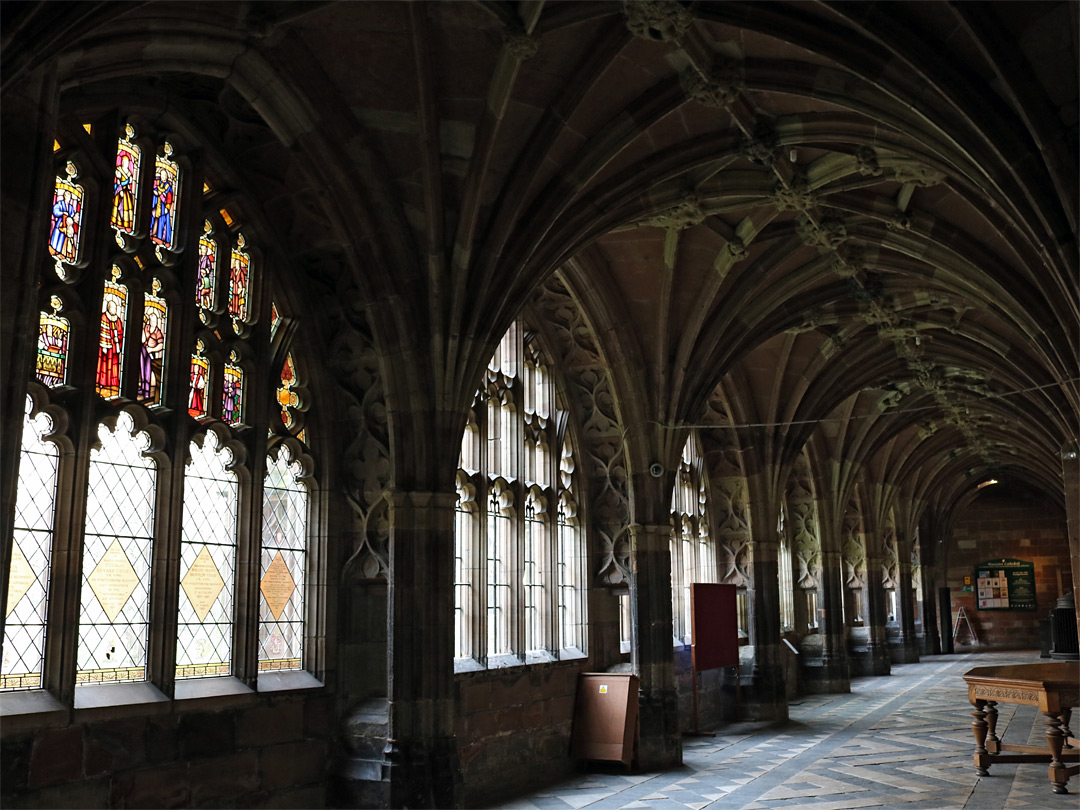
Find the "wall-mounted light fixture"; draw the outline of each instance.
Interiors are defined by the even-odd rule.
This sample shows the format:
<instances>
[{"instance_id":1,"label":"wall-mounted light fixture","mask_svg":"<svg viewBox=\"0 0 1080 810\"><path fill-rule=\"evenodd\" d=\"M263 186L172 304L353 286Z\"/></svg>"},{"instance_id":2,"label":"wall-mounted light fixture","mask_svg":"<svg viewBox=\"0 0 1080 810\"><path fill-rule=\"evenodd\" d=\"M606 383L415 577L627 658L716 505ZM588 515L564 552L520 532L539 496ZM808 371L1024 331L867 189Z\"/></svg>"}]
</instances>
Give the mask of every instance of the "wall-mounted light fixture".
<instances>
[{"instance_id":1,"label":"wall-mounted light fixture","mask_svg":"<svg viewBox=\"0 0 1080 810\"><path fill-rule=\"evenodd\" d=\"M985 487L998 483L997 479L989 479L977 485L977 490L980 490Z\"/></svg>"}]
</instances>

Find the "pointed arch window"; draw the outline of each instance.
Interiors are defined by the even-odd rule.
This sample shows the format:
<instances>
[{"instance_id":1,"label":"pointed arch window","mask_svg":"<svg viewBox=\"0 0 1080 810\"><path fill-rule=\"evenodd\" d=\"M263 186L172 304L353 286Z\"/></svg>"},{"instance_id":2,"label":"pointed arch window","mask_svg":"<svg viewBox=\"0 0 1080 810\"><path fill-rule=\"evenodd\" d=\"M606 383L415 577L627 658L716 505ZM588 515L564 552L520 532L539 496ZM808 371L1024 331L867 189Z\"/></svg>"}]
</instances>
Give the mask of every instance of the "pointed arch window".
<instances>
[{"instance_id":1,"label":"pointed arch window","mask_svg":"<svg viewBox=\"0 0 1080 810\"><path fill-rule=\"evenodd\" d=\"M584 656L587 649L587 612L584 541L576 499L573 444L558 393L537 339L519 322L507 332L491 358L462 439L458 476L455 551L455 628L457 668L492 667ZM562 447L561 455L550 451Z\"/></svg>"},{"instance_id":2,"label":"pointed arch window","mask_svg":"<svg viewBox=\"0 0 1080 810\"><path fill-rule=\"evenodd\" d=\"M670 545L671 563L673 635L676 643L691 643L691 585L696 582L711 583L716 581L716 562L715 545L708 528L707 491L704 470L696 436L691 436L684 446L672 494L672 511L671 515L672 535Z\"/></svg>"},{"instance_id":3,"label":"pointed arch window","mask_svg":"<svg viewBox=\"0 0 1080 810\"><path fill-rule=\"evenodd\" d=\"M41 687L45 646L46 614L52 566L53 523L57 484L58 454L56 446L42 438L52 430L52 420L44 413L34 414L34 401L27 396L22 439L12 553L9 575L3 643L3 660L0 672L0 689Z\"/></svg>"},{"instance_id":4,"label":"pointed arch window","mask_svg":"<svg viewBox=\"0 0 1080 810\"><path fill-rule=\"evenodd\" d=\"M316 482L303 422L312 401L296 376L304 368L297 327L278 331L295 310L287 296L271 301L279 256L259 249L260 224L244 216L259 210L221 182L191 182L207 174L209 149L192 148L190 126L167 133L136 117L102 153L99 138L66 141L71 121L60 128L49 176L55 190L41 216L48 227L48 261L38 270L37 332L16 494L15 542L9 571L0 690L46 688L69 709L108 705L152 694L161 700L236 693L233 677L260 690L316 685L308 673L326 667L322 645L308 643L323 631L317 608L321 587L312 571L308 504ZM79 166L112 166L112 185L76 182ZM278 368L254 362L270 344L272 323ZM180 236L201 221L199 243L185 250ZM86 242L85 234L114 235L116 245ZM224 193L230 201L227 212L217 200Z\"/></svg>"}]
</instances>

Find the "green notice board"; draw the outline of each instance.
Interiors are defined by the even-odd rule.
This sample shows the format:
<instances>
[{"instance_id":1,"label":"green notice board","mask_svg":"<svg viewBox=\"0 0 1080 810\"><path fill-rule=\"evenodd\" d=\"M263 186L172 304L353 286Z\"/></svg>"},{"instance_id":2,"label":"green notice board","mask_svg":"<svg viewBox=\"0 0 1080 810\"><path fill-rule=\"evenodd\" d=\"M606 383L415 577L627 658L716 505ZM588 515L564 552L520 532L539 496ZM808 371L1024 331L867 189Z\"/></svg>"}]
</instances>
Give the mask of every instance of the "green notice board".
<instances>
[{"instance_id":1,"label":"green notice board","mask_svg":"<svg viewBox=\"0 0 1080 810\"><path fill-rule=\"evenodd\" d=\"M1034 563L1016 559L1003 558L980 563L975 568L977 604L979 610L1036 610L1036 596Z\"/></svg>"}]
</instances>

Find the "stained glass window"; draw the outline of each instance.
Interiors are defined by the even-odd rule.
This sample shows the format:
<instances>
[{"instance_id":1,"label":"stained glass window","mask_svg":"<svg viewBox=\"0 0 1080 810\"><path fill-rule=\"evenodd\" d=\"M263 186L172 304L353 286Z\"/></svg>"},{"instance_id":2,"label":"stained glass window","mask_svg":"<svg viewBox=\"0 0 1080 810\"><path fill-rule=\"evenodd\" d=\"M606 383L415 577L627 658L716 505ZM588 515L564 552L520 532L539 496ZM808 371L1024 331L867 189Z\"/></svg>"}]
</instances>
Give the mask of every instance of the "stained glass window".
<instances>
[{"instance_id":1,"label":"stained glass window","mask_svg":"<svg viewBox=\"0 0 1080 810\"><path fill-rule=\"evenodd\" d=\"M227 470L233 459L230 450L221 447L217 435L208 431L201 449L195 441L190 443L190 459L185 470L181 557L180 600L178 622L176 678L228 675L231 671L238 484L236 474Z\"/></svg>"},{"instance_id":2,"label":"stained glass window","mask_svg":"<svg viewBox=\"0 0 1080 810\"><path fill-rule=\"evenodd\" d=\"M296 480L300 472L299 464L290 460L286 448L281 448L277 459L267 458L267 474L264 480L260 590L259 671L298 669L302 667L304 635L304 613L307 555L307 491L305 485Z\"/></svg>"},{"instance_id":3,"label":"stained glass window","mask_svg":"<svg viewBox=\"0 0 1080 810\"><path fill-rule=\"evenodd\" d=\"M132 141L136 135L132 125L126 125L125 136L119 139L115 167L111 225L118 232L133 234L135 229L135 221L139 190L138 183L141 155L141 148Z\"/></svg>"},{"instance_id":4,"label":"stained glass window","mask_svg":"<svg viewBox=\"0 0 1080 810\"><path fill-rule=\"evenodd\" d=\"M208 401L207 396L209 389L209 361L203 354L205 346L201 339L196 342L196 352L192 355L190 373L189 414L197 419L208 415Z\"/></svg>"},{"instance_id":5,"label":"stained glass window","mask_svg":"<svg viewBox=\"0 0 1080 810\"><path fill-rule=\"evenodd\" d=\"M155 243L166 248L171 248L174 243L174 234L177 218L180 188L179 165L170 159L174 148L167 142L163 146L164 155L156 156L151 206L150 238Z\"/></svg>"},{"instance_id":6,"label":"stained glass window","mask_svg":"<svg viewBox=\"0 0 1080 810\"><path fill-rule=\"evenodd\" d=\"M197 301L200 308L205 311L212 311L216 305L217 253L217 246L215 241L212 237L212 229L210 221L204 221L204 232L199 241L198 252L198 258ZM202 316L205 321L206 316L204 311Z\"/></svg>"},{"instance_id":7,"label":"stained glass window","mask_svg":"<svg viewBox=\"0 0 1080 810\"><path fill-rule=\"evenodd\" d=\"M237 245L231 252L229 287L229 301L228 312L233 322L234 331L239 334L248 317L248 305L250 282L250 256L242 250L245 246L245 240L243 235L239 234L237 238Z\"/></svg>"},{"instance_id":8,"label":"stained glass window","mask_svg":"<svg viewBox=\"0 0 1080 810\"><path fill-rule=\"evenodd\" d=\"M36 364L36 378L45 385L52 386L64 384L66 379L70 326L69 321L58 314L62 304L59 297L51 296L52 313L40 312Z\"/></svg>"},{"instance_id":9,"label":"stained glass window","mask_svg":"<svg viewBox=\"0 0 1080 810\"><path fill-rule=\"evenodd\" d=\"M281 384L276 393L276 398L281 410L281 418L286 428L293 428L294 420L293 411L300 403L298 394L293 390L296 380L295 365L291 353L288 353L283 365L280 380Z\"/></svg>"},{"instance_id":10,"label":"stained glass window","mask_svg":"<svg viewBox=\"0 0 1080 810\"><path fill-rule=\"evenodd\" d=\"M222 419L232 426L242 423L243 387L243 369L237 364L238 356L233 350L230 354L230 362L225 363L222 399Z\"/></svg>"},{"instance_id":11,"label":"stained glass window","mask_svg":"<svg viewBox=\"0 0 1080 810\"><path fill-rule=\"evenodd\" d=\"M270 325L271 339L275 337L278 328L280 324L280 314L276 306L276 303L272 302L271 305L271 321Z\"/></svg>"},{"instance_id":12,"label":"stained glass window","mask_svg":"<svg viewBox=\"0 0 1080 810\"><path fill-rule=\"evenodd\" d=\"M74 182L77 175L77 169L71 161L66 164L66 177L56 177L51 216L49 251L56 261L57 272L63 279L65 275L60 262L75 263L78 259L82 220L84 191L82 187Z\"/></svg>"},{"instance_id":13,"label":"stained glass window","mask_svg":"<svg viewBox=\"0 0 1080 810\"><path fill-rule=\"evenodd\" d=\"M102 305L96 384L98 393L107 399L119 396L123 369L123 355L128 292L126 287L118 283L121 271L114 265L112 269L113 281L105 281Z\"/></svg>"},{"instance_id":14,"label":"stained glass window","mask_svg":"<svg viewBox=\"0 0 1080 810\"><path fill-rule=\"evenodd\" d=\"M81 608L77 660L77 683L144 681L148 641L151 556L153 535L156 464L142 453L150 444L145 432L133 437L134 421L129 413L120 412L113 430L103 423L98 430L100 447L91 449L83 550Z\"/></svg>"},{"instance_id":15,"label":"stained glass window","mask_svg":"<svg viewBox=\"0 0 1080 810\"><path fill-rule=\"evenodd\" d=\"M161 400L165 345L168 320L168 311L166 301L157 295L162 287L160 281L155 278L152 285L154 294L145 293L144 302L142 341L140 351L140 371L138 393L138 399L151 406L160 404Z\"/></svg>"},{"instance_id":16,"label":"stained glass window","mask_svg":"<svg viewBox=\"0 0 1080 810\"><path fill-rule=\"evenodd\" d=\"M58 453L55 445L41 438L52 429L52 421L43 412L32 419L33 401L27 396L20 457L12 553L9 574L0 689L37 688L42 687L46 618L53 540L53 513L57 482Z\"/></svg>"}]
</instances>

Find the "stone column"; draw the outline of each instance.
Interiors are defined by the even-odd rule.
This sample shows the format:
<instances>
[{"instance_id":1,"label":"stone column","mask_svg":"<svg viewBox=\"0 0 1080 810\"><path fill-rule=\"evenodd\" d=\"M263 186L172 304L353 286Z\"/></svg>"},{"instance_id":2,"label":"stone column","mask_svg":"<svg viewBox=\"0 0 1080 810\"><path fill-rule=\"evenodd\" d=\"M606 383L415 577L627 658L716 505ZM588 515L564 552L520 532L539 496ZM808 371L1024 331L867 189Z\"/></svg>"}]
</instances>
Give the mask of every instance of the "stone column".
<instances>
[{"instance_id":1,"label":"stone column","mask_svg":"<svg viewBox=\"0 0 1080 810\"><path fill-rule=\"evenodd\" d=\"M895 586L897 605L897 615L898 635L890 650L891 662L896 663L914 663L919 661L919 650L915 627L913 602L916 596L912 589L912 556L910 544L901 534L898 528L894 534L897 573Z\"/></svg>"},{"instance_id":2,"label":"stone column","mask_svg":"<svg viewBox=\"0 0 1080 810\"><path fill-rule=\"evenodd\" d=\"M783 663L781 657L779 576L778 561L779 544L775 536L775 528L770 526L766 537L755 534L753 545L752 583L749 595L751 616L750 639L754 655L748 695L744 689L743 708L756 720L788 720L788 710ZM754 527L761 522L753 522Z\"/></svg>"},{"instance_id":3,"label":"stone column","mask_svg":"<svg viewBox=\"0 0 1080 810\"><path fill-rule=\"evenodd\" d=\"M390 491L390 571L388 585L388 674L389 736L385 751L392 807L459 807L462 803L462 780L454 735L453 666L453 568L455 492Z\"/></svg>"},{"instance_id":4,"label":"stone column","mask_svg":"<svg viewBox=\"0 0 1080 810\"><path fill-rule=\"evenodd\" d=\"M1080 586L1080 442L1074 441L1062 448L1061 452L1068 533L1073 581L1074 596ZM1078 628L1080 628L1080 598L1075 599L1078 619Z\"/></svg>"},{"instance_id":5,"label":"stone column","mask_svg":"<svg viewBox=\"0 0 1080 810\"><path fill-rule=\"evenodd\" d=\"M888 675L890 671L890 661L886 631L886 609L884 588L881 575L883 555L883 539L880 532L872 530L868 535L864 535L866 555L866 573L864 588L866 603L865 629L867 630L868 670L866 674L877 675Z\"/></svg>"},{"instance_id":6,"label":"stone column","mask_svg":"<svg viewBox=\"0 0 1080 810\"><path fill-rule=\"evenodd\" d=\"M8 574L14 518L18 465L27 380L33 372L38 310L37 272L46 254L54 173L51 150L58 106L55 63L50 61L5 91L0 102L0 120L4 135L4 146L0 160L0 199L3 211L3 225L0 234L0 266L2 270L2 293L0 300L0 380L4 381L0 429L5 439L0 444L0 536L6 541L0 544L0 602L6 602ZM0 609L0 634L6 612Z\"/></svg>"},{"instance_id":7,"label":"stone column","mask_svg":"<svg viewBox=\"0 0 1080 810\"><path fill-rule=\"evenodd\" d=\"M678 718L678 702L674 674L674 657L672 625L671 566L669 541L671 533L670 522L657 525L632 524L633 554L631 593L633 634L632 643L632 665L640 680L639 720L640 724L639 765L642 770L661 770L682 764L682 749Z\"/></svg>"},{"instance_id":8,"label":"stone column","mask_svg":"<svg viewBox=\"0 0 1080 810\"><path fill-rule=\"evenodd\" d=\"M822 642L821 671L812 690L818 692L850 692L850 669L844 637L845 623L841 591L844 586L841 574L841 552L835 547L836 543L825 536L822 543L822 566L819 625Z\"/></svg>"}]
</instances>

